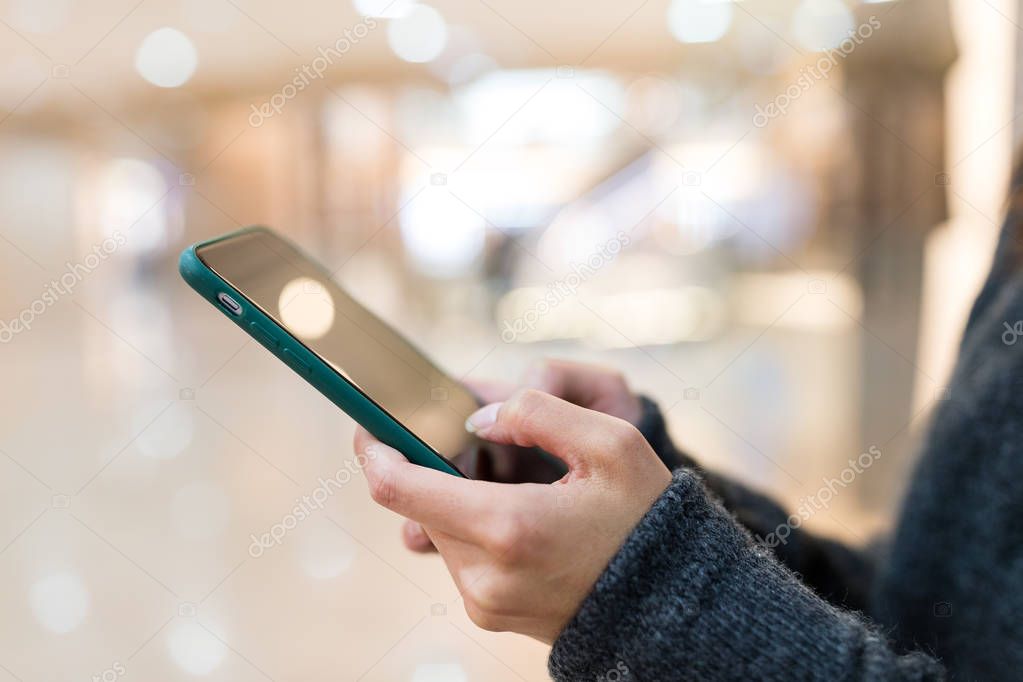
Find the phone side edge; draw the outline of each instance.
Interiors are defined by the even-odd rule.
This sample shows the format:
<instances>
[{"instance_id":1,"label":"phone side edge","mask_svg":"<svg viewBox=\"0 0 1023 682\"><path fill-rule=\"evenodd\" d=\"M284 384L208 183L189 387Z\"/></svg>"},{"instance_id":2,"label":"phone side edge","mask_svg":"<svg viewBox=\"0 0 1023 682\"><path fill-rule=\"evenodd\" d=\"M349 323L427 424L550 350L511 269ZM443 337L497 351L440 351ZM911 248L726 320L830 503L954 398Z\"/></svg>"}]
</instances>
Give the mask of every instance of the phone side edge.
<instances>
[{"instance_id":1,"label":"phone side edge","mask_svg":"<svg viewBox=\"0 0 1023 682\"><path fill-rule=\"evenodd\" d=\"M360 392L325 362L286 332L278 323L250 303L248 299L206 265L198 256L197 248L223 238L190 245L182 253L179 259L179 273L188 285L252 338L382 442L396 449L416 464L464 478L464 474L432 450L392 417ZM235 316L223 310L217 299L217 294L223 291L233 294L243 309L241 315ZM254 333L251 326L255 322L270 338ZM293 357L287 357L284 352L285 347Z\"/></svg>"}]
</instances>

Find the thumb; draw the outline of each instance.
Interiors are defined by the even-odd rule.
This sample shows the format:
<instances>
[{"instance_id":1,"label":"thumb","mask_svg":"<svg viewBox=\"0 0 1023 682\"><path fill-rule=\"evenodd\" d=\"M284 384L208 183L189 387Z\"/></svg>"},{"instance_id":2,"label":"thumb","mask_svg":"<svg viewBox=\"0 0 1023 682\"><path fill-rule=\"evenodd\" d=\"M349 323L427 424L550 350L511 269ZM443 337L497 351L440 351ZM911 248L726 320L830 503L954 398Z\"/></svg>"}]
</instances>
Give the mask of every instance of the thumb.
<instances>
[{"instance_id":1,"label":"thumb","mask_svg":"<svg viewBox=\"0 0 1023 682\"><path fill-rule=\"evenodd\" d=\"M642 435L630 424L624 420L578 406L540 391L525 389L516 392L504 402L490 404L473 413L466 421L466 429L483 439L497 443L540 448L564 461L571 470L577 471L603 467L617 459L627 451L645 445Z\"/></svg>"}]
</instances>

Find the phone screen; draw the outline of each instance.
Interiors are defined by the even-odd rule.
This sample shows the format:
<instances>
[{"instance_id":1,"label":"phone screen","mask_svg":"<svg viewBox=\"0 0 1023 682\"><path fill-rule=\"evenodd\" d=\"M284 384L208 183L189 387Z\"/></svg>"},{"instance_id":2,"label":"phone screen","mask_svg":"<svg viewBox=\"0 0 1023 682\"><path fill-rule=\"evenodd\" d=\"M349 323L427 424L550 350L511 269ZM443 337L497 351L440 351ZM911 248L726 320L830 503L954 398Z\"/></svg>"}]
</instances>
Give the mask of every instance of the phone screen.
<instances>
[{"instance_id":1,"label":"phone screen","mask_svg":"<svg viewBox=\"0 0 1023 682\"><path fill-rule=\"evenodd\" d=\"M197 248L197 255L210 268L427 445L449 460L468 449L476 441L464 428L465 419L478 407L476 399L466 388L443 373L403 337L347 294L317 265L284 240L269 231L256 230Z\"/></svg>"}]
</instances>

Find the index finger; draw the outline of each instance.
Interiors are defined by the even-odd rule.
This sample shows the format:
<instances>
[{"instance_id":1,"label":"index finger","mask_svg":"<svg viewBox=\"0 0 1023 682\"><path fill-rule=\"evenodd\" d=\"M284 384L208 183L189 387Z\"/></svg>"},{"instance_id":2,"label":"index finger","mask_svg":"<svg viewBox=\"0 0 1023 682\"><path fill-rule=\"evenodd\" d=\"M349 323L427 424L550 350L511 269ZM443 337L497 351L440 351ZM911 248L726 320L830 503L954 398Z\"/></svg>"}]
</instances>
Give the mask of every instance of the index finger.
<instances>
[{"instance_id":1,"label":"index finger","mask_svg":"<svg viewBox=\"0 0 1023 682\"><path fill-rule=\"evenodd\" d=\"M397 451L382 443L360 427L355 434L355 449L367 458L363 469L366 476L372 498L379 504L405 517L458 538L478 543L485 540L485 528L498 521L499 516L515 503L512 487L519 495L526 494L523 486L512 486L462 478L410 463Z\"/></svg>"}]
</instances>

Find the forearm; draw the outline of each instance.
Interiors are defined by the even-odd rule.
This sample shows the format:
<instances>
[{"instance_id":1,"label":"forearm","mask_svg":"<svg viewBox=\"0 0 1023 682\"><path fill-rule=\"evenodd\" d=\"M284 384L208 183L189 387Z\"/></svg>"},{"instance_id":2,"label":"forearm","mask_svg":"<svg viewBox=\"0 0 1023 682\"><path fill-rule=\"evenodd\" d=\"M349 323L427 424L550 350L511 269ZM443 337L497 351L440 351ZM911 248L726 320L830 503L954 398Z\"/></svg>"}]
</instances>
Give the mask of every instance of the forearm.
<instances>
[{"instance_id":1,"label":"forearm","mask_svg":"<svg viewBox=\"0 0 1023 682\"><path fill-rule=\"evenodd\" d=\"M634 680L826 679L873 680L920 680L943 679L941 666L923 655L897 656L878 632L850 612L841 611L818 597L749 536L707 493L697 476L683 469L675 473L673 483L648 513L607 568L577 614L554 644L549 665L555 680L604 679L610 671L627 669Z\"/></svg>"}]
</instances>

